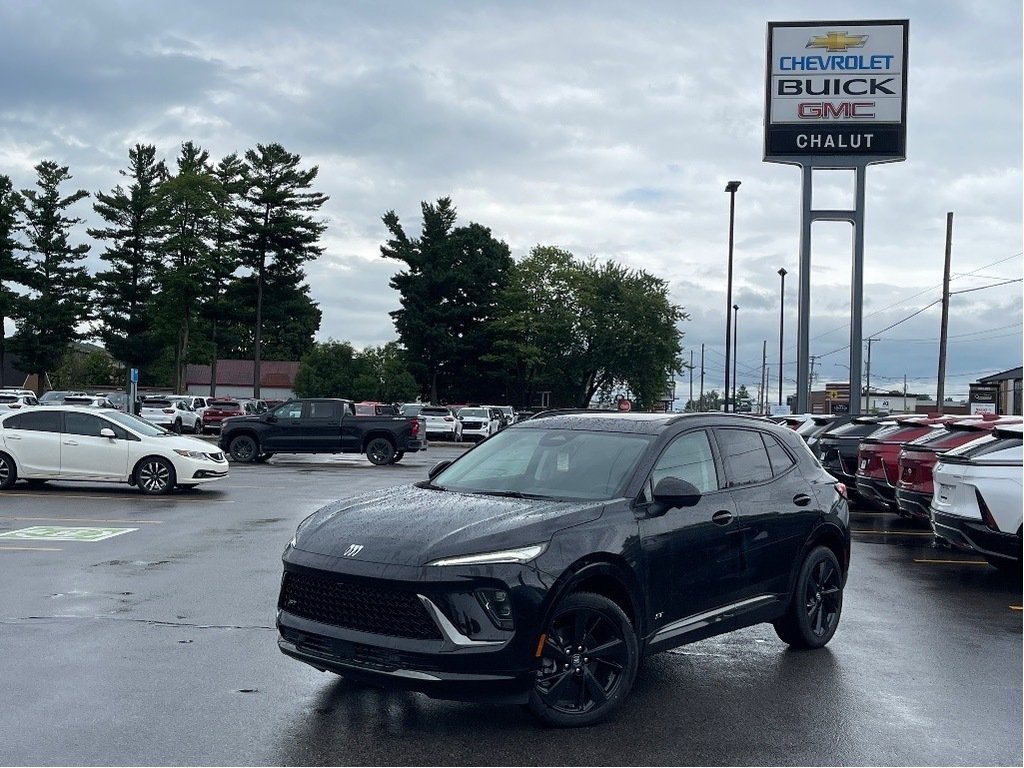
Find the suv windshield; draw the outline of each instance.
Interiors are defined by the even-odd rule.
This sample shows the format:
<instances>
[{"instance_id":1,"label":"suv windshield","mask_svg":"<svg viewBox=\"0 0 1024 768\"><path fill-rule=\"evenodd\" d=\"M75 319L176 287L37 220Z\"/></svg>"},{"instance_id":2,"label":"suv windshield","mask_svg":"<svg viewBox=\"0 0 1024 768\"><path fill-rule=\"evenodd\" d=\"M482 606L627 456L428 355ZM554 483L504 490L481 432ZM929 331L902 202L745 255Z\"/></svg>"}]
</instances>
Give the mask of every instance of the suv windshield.
<instances>
[{"instance_id":1,"label":"suv windshield","mask_svg":"<svg viewBox=\"0 0 1024 768\"><path fill-rule=\"evenodd\" d=\"M606 500L618 497L653 438L649 435L552 429L511 429L499 433L456 461L433 479L434 485L453 491L513 496L523 495L568 500Z\"/></svg>"}]
</instances>

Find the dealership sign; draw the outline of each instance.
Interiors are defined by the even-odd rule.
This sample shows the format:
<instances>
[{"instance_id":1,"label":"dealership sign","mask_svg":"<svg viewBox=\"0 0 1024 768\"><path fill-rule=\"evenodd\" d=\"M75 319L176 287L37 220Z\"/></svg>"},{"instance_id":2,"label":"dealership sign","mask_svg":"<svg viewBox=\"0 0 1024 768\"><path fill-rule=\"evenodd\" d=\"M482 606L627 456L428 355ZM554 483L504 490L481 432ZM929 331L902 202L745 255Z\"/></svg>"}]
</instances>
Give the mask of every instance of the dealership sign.
<instances>
[{"instance_id":1,"label":"dealership sign","mask_svg":"<svg viewBox=\"0 0 1024 768\"><path fill-rule=\"evenodd\" d=\"M908 20L886 21L768 22L764 160L797 163L812 158L828 158L829 168L859 165L869 158L873 162L905 160Z\"/></svg>"}]
</instances>

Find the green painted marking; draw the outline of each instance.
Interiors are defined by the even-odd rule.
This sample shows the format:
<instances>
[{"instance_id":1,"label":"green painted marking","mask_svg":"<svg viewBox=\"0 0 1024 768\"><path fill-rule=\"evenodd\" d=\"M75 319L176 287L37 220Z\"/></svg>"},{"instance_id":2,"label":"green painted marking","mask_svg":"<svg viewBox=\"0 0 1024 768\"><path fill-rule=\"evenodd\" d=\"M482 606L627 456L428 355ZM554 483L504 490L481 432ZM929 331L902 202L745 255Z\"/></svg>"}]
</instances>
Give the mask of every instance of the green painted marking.
<instances>
[{"instance_id":1,"label":"green painted marking","mask_svg":"<svg viewBox=\"0 0 1024 768\"><path fill-rule=\"evenodd\" d=\"M0 534L0 539L4 539L24 541L70 541L93 542L105 540L122 534L138 530L138 528L88 527L44 526L33 526Z\"/></svg>"}]
</instances>

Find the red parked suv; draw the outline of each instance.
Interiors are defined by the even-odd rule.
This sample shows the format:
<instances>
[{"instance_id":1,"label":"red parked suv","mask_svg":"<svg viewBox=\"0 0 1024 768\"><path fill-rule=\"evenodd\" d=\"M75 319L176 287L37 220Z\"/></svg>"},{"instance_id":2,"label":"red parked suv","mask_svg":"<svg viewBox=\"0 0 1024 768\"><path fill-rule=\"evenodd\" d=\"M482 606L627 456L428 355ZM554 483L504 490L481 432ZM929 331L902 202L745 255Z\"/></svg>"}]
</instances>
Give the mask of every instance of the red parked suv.
<instances>
[{"instance_id":1,"label":"red parked suv","mask_svg":"<svg viewBox=\"0 0 1024 768\"><path fill-rule=\"evenodd\" d=\"M856 487L858 495L868 503L880 509L895 509L895 497L896 485L899 479L899 454L904 444L940 429L945 424L958 418L949 416L911 416L897 419L897 424L864 438L860 443L856 476Z\"/></svg>"},{"instance_id":2,"label":"red parked suv","mask_svg":"<svg viewBox=\"0 0 1024 768\"><path fill-rule=\"evenodd\" d=\"M220 432L223 419L235 416L240 416L245 414L241 404L235 399L209 399L205 410L202 416L202 430L204 434L211 432Z\"/></svg>"},{"instance_id":3,"label":"red parked suv","mask_svg":"<svg viewBox=\"0 0 1024 768\"><path fill-rule=\"evenodd\" d=\"M898 468L899 479L896 491L896 503L900 516L929 520L929 508L934 491L932 470L938 460L939 454L989 434L998 425L1021 422L1020 417L1000 417L988 413L946 424L944 429L917 439L905 445L900 453Z\"/></svg>"}]
</instances>

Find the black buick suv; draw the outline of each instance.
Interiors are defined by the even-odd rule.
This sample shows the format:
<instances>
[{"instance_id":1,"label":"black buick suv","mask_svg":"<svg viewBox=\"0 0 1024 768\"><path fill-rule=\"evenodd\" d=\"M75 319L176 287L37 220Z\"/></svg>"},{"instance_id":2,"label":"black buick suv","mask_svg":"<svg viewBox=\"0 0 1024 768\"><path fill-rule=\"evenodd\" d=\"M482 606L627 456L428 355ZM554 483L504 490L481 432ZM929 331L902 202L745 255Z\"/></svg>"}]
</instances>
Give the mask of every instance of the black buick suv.
<instances>
[{"instance_id":1,"label":"black buick suv","mask_svg":"<svg viewBox=\"0 0 1024 768\"><path fill-rule=\"evenodd\" d=\"M761 622L772 622L779 637L795 649L824 647L837 629L851 552L845 487L827 474L795 432L756 418L715 414L655 414L581 413L527 421L504 430L451 462L440 462L423 483L373 492L328 505L302 522L285 552L277 621L281 651L306 663L363 682L420 691L438 698L526 703L543 722L562 726L588 725L608 717L626 699L643 656Z\"/></svg>"}]
</instances>

